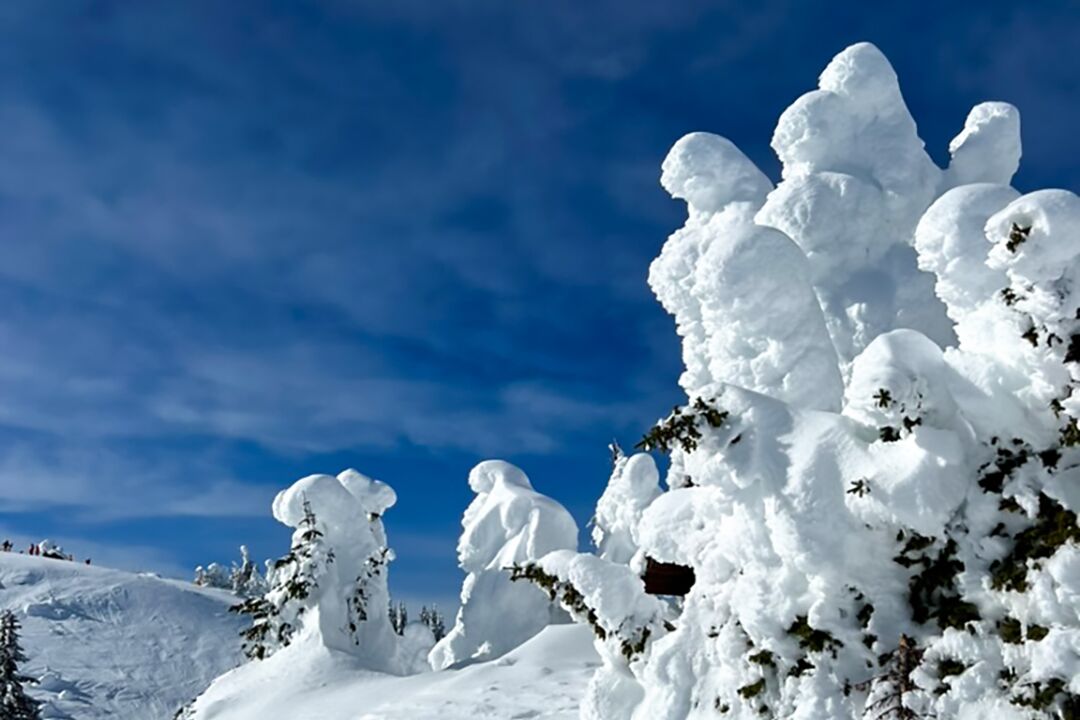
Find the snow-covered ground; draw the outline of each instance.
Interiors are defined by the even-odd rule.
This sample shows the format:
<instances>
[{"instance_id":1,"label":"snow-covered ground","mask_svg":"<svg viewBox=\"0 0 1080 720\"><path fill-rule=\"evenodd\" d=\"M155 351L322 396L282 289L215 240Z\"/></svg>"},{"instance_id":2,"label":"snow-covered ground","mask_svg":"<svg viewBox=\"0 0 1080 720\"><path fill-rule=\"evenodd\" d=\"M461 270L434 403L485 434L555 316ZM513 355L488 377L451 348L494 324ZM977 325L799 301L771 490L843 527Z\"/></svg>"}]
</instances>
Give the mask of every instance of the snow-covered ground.
<instances>
[{"instance_id":1,"label":"snow-covered ground","mask_svg":"<svg viewBox=\"0 0 1080 720\"><path fill-rule=\"evenodd\" d=\"M22 625L21 640L29 658L23 670L42 682L31 693L44 702L43 720L170 720L178 708L210 686L197 705L199 720L334 720L499 719L527 718L568 720L575 717L588 680L599 664L589 629L578 625L553 626L498 660L403 677L364 670L361 659L309 643L293 645L262 662L244 662L238 632L246 622L226 611L237 599L229 592L200 588L189 583L70 562L0 552L0 609L13 609Z\"/></svg>"},{"instance_id":2,"label":"snow-covered ground","mask_svg":"<svg viewBox=\"0 0 1080 720\"><path fill-rule=\"evenodd\" d=\"M439 671L401 677L364 670L358 658L311 643L298 643L283 649L266 660L249 663L218 679L195 704L197 720L267 720L276 717L291 720L542 720L576 720L579 704L590 676L600 664L589 628L578 625L550 626L519 647L496 660Z\"/></svg>"},{"instance_id":3,"label":"snow-covered ground","mask_svg":"<svg viewBox=\"0 0 1080 720\"><path fill-rule=\"evenodd\" d=\"M0 552L0 608L14 610L22 626L22 642L29 659L22 670L42 682L31 694L45 702L42 715L45 720L169 720L178 707L199 693L213 678L242 662L238 633L244 622L226 611L236 598L224 591L203 589L184 582L20 554Z\"/></svg>"}]
</instances>

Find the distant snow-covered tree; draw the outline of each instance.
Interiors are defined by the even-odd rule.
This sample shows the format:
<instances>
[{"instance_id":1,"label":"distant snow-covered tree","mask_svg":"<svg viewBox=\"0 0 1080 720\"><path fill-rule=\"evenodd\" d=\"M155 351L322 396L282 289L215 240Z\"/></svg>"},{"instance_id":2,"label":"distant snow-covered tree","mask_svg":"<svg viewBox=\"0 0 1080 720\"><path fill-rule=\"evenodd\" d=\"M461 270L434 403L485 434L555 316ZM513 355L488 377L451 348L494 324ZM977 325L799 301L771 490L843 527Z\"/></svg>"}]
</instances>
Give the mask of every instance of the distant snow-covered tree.
<instances>
[{"instance_id":1,"label":"distant snow-covered tree","mask_svg":"<svg viewBox=\"0 0 1080 720\"><path fill-rule=\"evenodd\" d=\"M0 614L0 720L40 720L40 703L25 693L24 684L35 682L32 678L20 674L19 666L27 660L20 643L19 634L20 627L14 612L5 611Z\"/></svg>"},{"instance_id":2,"label":"distant snow-covered tree","mask_svg":"<svg viewBox=\"0 0 1080 720\"><path fill-rule=\"evenodd\" d=\"M241 561L239 565L234 563L230 573L229 582L230 587L234 593L242 597L253 597L265 594L269 588L266 578L261 575L256 564L251 561L248 549L245 545L240 545Z\"/></svg>"},{"instance_id":3,"label":"distant snow-covered tree","mask_svg":"<svg viewBox=\"0 0 1080 720\"><path fill-rule=\"evenodd\" d=\"M200 566L196 567L193 581L197 586L223 589L231 589L232 585L229 569L218 563L214 562L206 566Z\"/></svg>"},{"instance_id":4,"label":"distant snow-covered tree","mask_svg":"<svg viewBox=\"0 0 1080 720\"><path fill-rule=\"evenodd\" d=\"M389 610L389 616L391 624L396 634L400 636L404 634L405 628L408 623L408 613L406 605L403 601L396 604L391 603Z\"/></svg>"},{"instance_id":5,"label":"distant snow-covered tree","mask_svg":"<svg viewBox=\"0 0 1080 720\"><path fill-rule=\"evenodd\" d=\"M419 622L430 630L436 642L442 639L446 635L445 620L437 605L433 605L430 609L423 605L419 617Z\"/></svg>"}]
</instances>

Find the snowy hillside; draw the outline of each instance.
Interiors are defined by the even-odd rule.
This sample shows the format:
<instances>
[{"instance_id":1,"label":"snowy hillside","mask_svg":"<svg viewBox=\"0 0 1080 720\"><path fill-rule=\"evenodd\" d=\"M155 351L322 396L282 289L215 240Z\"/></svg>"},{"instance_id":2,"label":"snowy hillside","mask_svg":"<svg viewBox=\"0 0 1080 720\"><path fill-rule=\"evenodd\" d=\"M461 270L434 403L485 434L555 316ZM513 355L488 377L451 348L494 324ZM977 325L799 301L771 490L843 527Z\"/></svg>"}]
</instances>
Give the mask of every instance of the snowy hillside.
<instances>
[{"instance_id":1,"label":"snowy hillside","mask_svg":"<svg viewBox=\"0 0 1080 720\"><path fill-rule=\"evenodd\" d=\"M198 720L265 720L272 717L293 720L469 720L490 719L571 720L578 717L578 707L590 676L601 663L593 647L593 633L580 625L551 626L502 658L455 669L401 677L365 670L356 657L307 643L290 646L261 662L249 663L219 679L195 704Z\"/></svg>"},{"instance_id":2,"label":"snowy hillside","mask_svg":"<svg viewBox=\"0 0 1080 720\"><path fill-rule=\"evenodd\" d=\"M242 660L237 634L242 622L226 610L236 599L223 591L206 590L181 582L63 561L0 552L0 608L14 611L22 624L22 641L30 661L23 667L27 675L42 680L33 694L44 702L43 720L168 720L179 706L193 697L215 677Z\"/></svg>"}]
</instances>

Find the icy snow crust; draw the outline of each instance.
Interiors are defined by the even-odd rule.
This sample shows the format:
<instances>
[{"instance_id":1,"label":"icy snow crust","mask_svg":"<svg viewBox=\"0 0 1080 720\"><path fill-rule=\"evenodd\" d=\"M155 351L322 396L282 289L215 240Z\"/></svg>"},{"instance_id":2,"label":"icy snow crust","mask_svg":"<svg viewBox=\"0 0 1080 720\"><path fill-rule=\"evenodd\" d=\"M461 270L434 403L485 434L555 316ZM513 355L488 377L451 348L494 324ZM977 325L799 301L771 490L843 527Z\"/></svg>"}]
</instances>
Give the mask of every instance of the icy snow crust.
<instances>
[{"instance_id":1,"label":"icy snow crust","mask_svg":"<svg viewBox=\"0 0 1080 720\"><path fill-rule=\"evenodd\" d=\"M430 653L429 662L436 671L462 662L496 658L519 645L553 622L566 622L565 614L538 589L527 583L510 581L508 568L535 560L552 551L577 549L578 529L571 515L557 502L535 491L524 472L506 461L490 460L478 464L469 474L469 485L477 495L466 510L462 521L463 531L458 544L459 565L467 574L461 590L460 607L454 625Z\"/></svg>"}]
</instances>

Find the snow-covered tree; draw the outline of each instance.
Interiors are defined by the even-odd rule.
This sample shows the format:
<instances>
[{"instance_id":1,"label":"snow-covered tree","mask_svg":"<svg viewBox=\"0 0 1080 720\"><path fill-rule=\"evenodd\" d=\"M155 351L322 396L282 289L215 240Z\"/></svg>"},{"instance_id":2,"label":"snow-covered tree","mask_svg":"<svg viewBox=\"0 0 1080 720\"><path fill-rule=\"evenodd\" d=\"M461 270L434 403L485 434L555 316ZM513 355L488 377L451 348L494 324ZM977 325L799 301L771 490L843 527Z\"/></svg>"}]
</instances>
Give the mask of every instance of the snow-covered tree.
<instances>
[{"instance_id":1,"label":"snow-covered tree","mask_svg":"<svg viewBox=\"0 0 1080 720\"><path fill-rule=\"evenodd\" d=\"M422 605L418 621L430 630L436 642L442 639L446 635L445 620L437 605L433 605L430 609Z\"/></svg>"},{"instance_id":2,"label":"snow-covered tree","mask_svg":"<svg viewBox=\"0 0 1080 720\"><path fill-rule=\"evenodd\" d=\"M251 561L248 549L245 545L240 545L241 561L238 565L234 560L230 569L216 562L205 566L196 567L193 583L200 586L230 590L237 595L244 598L251 598L265 594L269 590L268 579L272 569L272 563L267 561L267 576L261 574L257 566Z\"/></svg>"},{"instance_id":3,"label":"snow-covered tree","mask_svg":"<svg viewBox=\"0 0 1080 720\"><path fill-rule=\"evenodd\" d=\"M294 529L290 552L273 564L268 590L263 596L251 598L235 607L235 611L252 616L252 625L245 633L247 655L260 659L301 639L361 657L371 669L399 671L398 645L386 609L389 604L386 569L393 558L380 517L396 502L396 495L390 486L349 469L336 476L312 474L277 495L272 508L276 519Z\"/></svg>"},{"instance_id":4,"label":"snow-covered tree","mask_svg":"<svg viewBox=\"0 0 1080 720\"><path fill-rule=\"evenodd\" d=\"M0 616L0 720L40 720L40 703L25 693L24 684L35 682L32 678L20 674L19 666L27 660L20 643L19 634L20 627L16 617L11 611L4 611Z\"/></svg>"},{"instance_id":5,"label":"snow-covered tree","mask_svg":"<svg viewBox=\"0 0 1080 720\"><path fill-rule=\"evenodd\" d=\"M394 630L397 635L403 635L408 622L408 613L406 605L403 601L397 604L391 603L389 609L389 619Z\"/></svg>"},{"instance_id":6,"label":"snow-covered tree","mask_svg":"<svg viewBox=\"0 0 1080 720\"><path fill-rule=\"evenodd\" d=\"M515 576L538 586L594 631L604 664L593 679L581 710L587 720L677 720L712 717L861 720L936 718L1021 720L1080 717L1080 329L1080 198L1064 189L1021 194L1009 187L1020 156L1018 112L1002 102L976 105L950 149L951 165L939 170L926 155L890 64L876 48L864 42L840 53L821 74L819 86L784 111L772 140L784 174L776 188L730 141L700 132L678 141L663 165L662 184L689 205L686 226L670 238L649 273L651 286L678 326L686 368L681 381L689 399L645 437L643 448L671 453L666 491L626 515L631 541L610 558L621 561L630 548L657 561L693 567L696 583L681 602L668 604L647 596L632 568L601 558L564 551L518 565ZM606 512L599 539L611 538L619 512ZM626 458L618 459L607 499L626 473Z\"/></svg>"},{"instance_id":7,"label":"snow-covered tree","mask_svg":"<svg viewBox=\"0 0 1080 720\"><path fill-rule=\"evenodd\" d=\"M591 534L592 540L600 557L614 562L626 564L631 562L638 550L637 527L644 509L660 494L659 473L652 457L646 453L638 453L627 457L615 443L612 447L612 472L606 488L599 500L593 517Z\"/></svg>"},{"instance_id":8,"label":"snow-covered tree","mask_svg":"<svg viewBox=\"0 0 1080 720\"><path fill-rule=\"evenodd\" d=\"M223 589L231 589L232 585L229 569L218 563L214 562L206 566L196 566L193 582L197 586Z\"/></svg>"},{"instance_id":9,"label":"snow-covered tree","mask_svg":"<svg viewBox=\"0 0 1080 720\"><path fill-rule=\"evenodd\" d=\"M248 548L244 545L240 545L241 561L239 565L234 563L229 576L229 587L237 595L246 598L260 596L266 593L269 588L266 578L261 575L257 566L251 561Z\"/></svg>"},{"instance_id":10,"label":"snow-covered tree","mask_svg":"<svg viewBox=\"0 0 1080 720\"><path fill-rule=\"evenodd\" d=\"M461 604L454 625L432 650L429 658L432 668L442 669L460 661L498 657L531 637L552 622L566 617L544 594L528 584L511 582L510 567L537 559L553 550L577 548L578 529L571 515L557 502L535 491L523 471L504 461L490 460L473 467L468 482L476 497L466 510L462 521L463 531L457 547L459 565L467 574L461 590Z\"/></svg>"}]
</instances>

